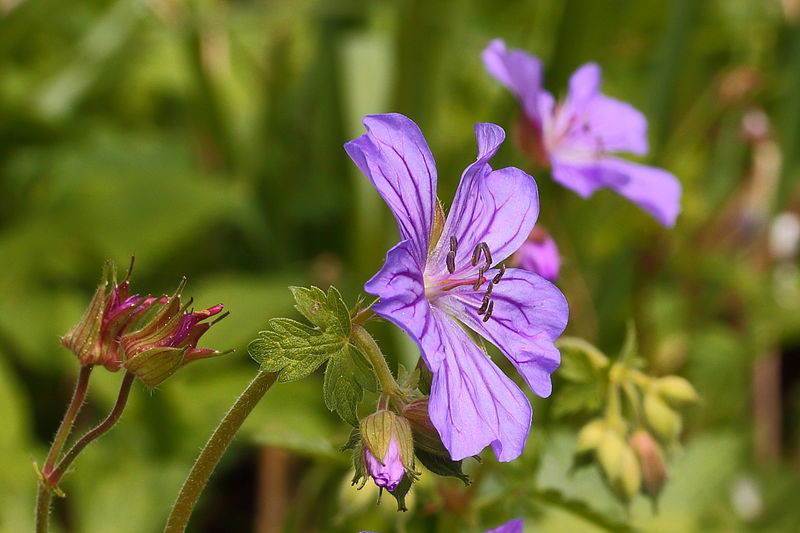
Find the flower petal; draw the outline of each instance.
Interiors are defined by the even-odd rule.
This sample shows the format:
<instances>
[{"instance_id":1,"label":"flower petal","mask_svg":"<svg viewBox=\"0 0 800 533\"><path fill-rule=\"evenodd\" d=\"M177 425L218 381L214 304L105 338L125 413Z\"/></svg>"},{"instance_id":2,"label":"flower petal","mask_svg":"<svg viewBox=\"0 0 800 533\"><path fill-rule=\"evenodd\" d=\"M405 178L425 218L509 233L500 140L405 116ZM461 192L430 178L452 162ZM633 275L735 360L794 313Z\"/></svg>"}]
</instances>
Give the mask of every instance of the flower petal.
<instances>
[{"instance_id":1,"label":"flower petal","mask_svg":"<svg viewBox=\"0 0 800 533\"><path fill-rule=\"evenodd\" d=\"M380 301L372 306L372 310L378 315L392 322L406 332L421 347L421 354L427 365L432 371L436 370L444 356L442 342L437 325L433 319L429 303L426 297L423 275L414 255L413 247L411 241L402 241L388 252L385 263L381 270L363 286L366 292L381 297Z\"/></svg>"},{"instance_id":2,"label":"flower petal","mask_svg":"<svg viewBox=\"0 0 800 533\"><path fill-rule=\"evenodd\" d=\"M495 344L516 367L534 393L541 397L548 397L552 391L550 375L559 366L560 354L554 343L566 327L568 316L568 306L565 298L558 288L538 275L519 269L507 269L501 280L493 288L491 297L493 308L490 319L485 323L477 312L482 303L482 294L474 291L469 287L454 289L453 294L441 298L438 304L479 334ZM487 272L487 278L491 279L498 271Z\"/></svg>"},{"instance_id":3,"label":"flower petal","mask_svg":"<svg viewBox=\"0 0 800 533\"><path fill-rule=\"evenodd\" d=\"M568 161L551 154L552 177L554 181L572 190L582 197L587 198L591 196L596 190L604 186L602 173L594 162L581 163Z\"/></svg>"},{"instance_id":4,"label":"flower petal","mask_svg":"<svg viewBox=\"0 0 800 533\"><path fill-rule=\"evenodd\" d=\"M603 150L608 153L613 152L626 152L638 155L644 155L648 152L647 129L647 122L643 114L629 104L601 94L591 99L585 110L588 115L589 128L598 139Z\"/></svg>"},{"instance_id":5,"label":"flower petal","mask_svg":"<svg viewBox=\"0 0 800 533\"><path fill-rule=\"evenodd\" d=\"M419 265L423 265L427 255L434 209L436 204L436 192L437 178L434 160L418 125L399 113L366 116L363 121L368 133L345 144L345 150L363 173L368 177L391 209L398 223L402 239L411 241L414 255Z\"/></svg>"},{"instance_id":6,"label":"flower petal","mask_svg":"<svg viewBox=\"0 0 800 533\"><path fill-rule=\"evenodd\" d=\"M599 94L599 90L602 76L600 66L593 62L582 65L570 76L567 103L574 110L579 110L589 101Z\"/></svg>"},{"instance_id":7,"label":"flower petal","mask_svg":"<svg viewBox=\"0 0 800 533\"><path fill-rule=\"evenodd\" d=\"M499 461L511 461L521 454L530 428L531 418L530 404L522 392L491 360L456 323L441 310L432 307L432 313L442 337L444 357L438 369L434 371L429 404L430 419L438 431L453 460L459 460L479 453L490 443Z\"/></svg>"},{"instance_id":8,"label":"flower petal","mask_svg":"<svg viewBox=\"0 0 800 533\"><path fill-rule=\"evenodd\" d=\"M516 263L520 268L537 274L550 282L554 282L558 279L560 268L560 255L556 244L552 237L548 236L541 240L527 240L519 249L514 256Z\"/></svg>"},{"instance_id":9,"label":"flower petal","mask_svg":"<svg viewBox=\"0 0 800 533\"><path fill-rule=\"evenodd\" d=\"M538 193L534 178L519 169L511 167L493 171L488 163L504 139L504 133L501 127L491 124L476 124L475 128L479 151L477 160L464 171L440 240L429 260L429 271L444 272L449 239L455 235L459 244L455 264L458 270L469 265L473 249L479 242L486 242L490 250L494 264L503 260L516 251L528 236L536 221L539 211Z\"/></svg>"},{"instance_id":10,"label":"flower petal","mask_svg":"<svg viewBox=\"0 0 800 533\"><path fill-rule=\"evenodd\" d=\"M508 50L502 39L493 39L482 53L482 57L485 67L492 75L512 92L522 104L525 114L537 124L540 124L539 104L538 102L541 90L542 72L542 64L539 59L519 49Z\"/></svg>"},{"instance_id":11,"label":"flower petal","mask_svg":"<svg viewBox=\"0 0 800 533\"><path fill-rule=\"evenodd\" d=\"M487 531L484 533L523 533L523 519L517 519L509 522L496 528Z\"/></svg>"},{"instance_id":12,"label":"flower petal","mask_svg":"<svg viewBox=\"0 0 800 533\"><path fill-rule=\"evenodd\" d=\"M650 214L665 227L673 227L680 210L681 186L679 180L672 174L660 168L643 165L617 158L607 157L600 160L600 165L607 179L608 185L622 195L635 203Z\"/></svg>"}]
</instances>

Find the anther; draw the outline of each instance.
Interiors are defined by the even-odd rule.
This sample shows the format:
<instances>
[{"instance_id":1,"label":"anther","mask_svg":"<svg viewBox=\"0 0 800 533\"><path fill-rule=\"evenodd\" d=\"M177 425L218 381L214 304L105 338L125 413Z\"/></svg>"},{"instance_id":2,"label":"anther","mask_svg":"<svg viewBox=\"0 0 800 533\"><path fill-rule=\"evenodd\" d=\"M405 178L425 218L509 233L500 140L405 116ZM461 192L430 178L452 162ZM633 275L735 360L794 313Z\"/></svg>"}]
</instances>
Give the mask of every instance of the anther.
<instances>
[{"instance_id":1,"label":"anther","mask_svg":"<svg viewBox=\"0 0 800 533\"><path fill-rule=\"evenodd\" d=\"M490 300L488 296L484 296L482 303L477 312L478 315L481 315L485 313L490 303Z\"/></svg>"},{"instance_id":2,"label":"anther","mask_svg":"<svg viewBox=\"0 0 800 533\"><path fill-rule=\"evenodd\" d=\"M474 285L473 286L473 290L478 290L485 279L484 276L485 272L485 268L481 267L479 270L478 276L476 281Z\"/></svg>"},{"instance_id":3,"label":"anther","mask_svg":"<svg viewBox=\"0 0 800 533\"><path fill-rule=\"evenodd\" d=\"M458 245L458 241L456 236L452 235L450 238L450 251L455 253L457 251Z\"/></svg>"},{"instance_id":4,"label":"anther","mask_svg":"<svg viewBox=\"0 0 800 533\"><path fill-rule=\"evenodd\" d=\"M487 287L484 297L487 298L491 297L493 288L493 283L490 283Z\"/></svg>"},{"instance_id":5,"label":"anther","mask_svg":"<svg viewBox=\"0 0 800 533\"><path fill-rule=\"evenodd\" d=\"M484 243L479 243L481 244L476 245L471 258L471 265L473 266L477 266L480 256L482 252L482 247L480 246Z\"/></svg>"},{"instance_id":6,"label":"anther","mask_svg":"<svg viewBox=\"0 0 800 533\"><path fill-rule=\"evenodd\" d=\"M498 272L494 277L492 280L492 284L497 284L502 278L505 272L506 268L504 263L501 263L500 268Z\"/></svg>"},{"instance_id":7,"label":"anther","mask_svg":"<svg viewBox=\"0 0 800 533\"><path fill-rule=\"evenodd\" d=\"M447 254L446 259L446 265L449 273L452 274L455 272L455 255L456 255L454 250L452 250ZM452 245L452 240L451 243Z\"/></svg>"},{"instance_id":8,"label":"anther","mask_svg":"<svg viewBox=\"0 0 800 533\"><path fill-rule=\"evenodd\" d=\"M483 322L487 322L490 318L492 314L493 309L493 305L494 301L490 300L484 316L483 317Z\"/></svg>"},{"instance_id":9,"label":"anther","mask_svg":"<svg viewBox=\"0 0 800 533\"><path fill-rule=\"evenodd\" d=\"M486 267L487 269L491 267L492 261L492 257L487 243L483 242L482 241L479 245L480 249L482 250L486 260Z\"/></svg>"}]
</instances>

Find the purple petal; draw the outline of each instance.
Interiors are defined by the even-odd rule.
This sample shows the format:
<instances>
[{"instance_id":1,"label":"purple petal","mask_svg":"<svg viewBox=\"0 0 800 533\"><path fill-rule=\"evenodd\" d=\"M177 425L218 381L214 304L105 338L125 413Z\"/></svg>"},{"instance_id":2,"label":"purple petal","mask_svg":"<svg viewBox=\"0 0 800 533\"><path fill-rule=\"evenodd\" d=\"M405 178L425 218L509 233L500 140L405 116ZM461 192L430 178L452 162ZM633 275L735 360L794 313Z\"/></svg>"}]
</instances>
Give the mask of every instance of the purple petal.
<instances>
[{"instance_id":1,"label":"purple petal","mask_svg":"<svg viewBox=\"0 0 800 533\"><path fill-rule=\"evenodd\" d=\"M371 279L364 286L366 292L381 297L380 301L372 306L372 310L378 315L392 322L406 332L421 347L421 355L430 369L435 372L444 356L437 327L432 318L429 302L426 298L422 271L416 261L411 243L404 240L389 251L383 268Z\"/></svg>"},{"instance_id":2,"label":"purple petal","mask_svg":"<svg viewBox=\"0 0 800 533\"><path fill-rule=\"evenodd\" d=\"M485 322L477 312L481 305L483 295L465 287L454 290L454 294L440 299L440 305L476 332L496 345L516 367L534 393L541 397L548 397L552 391L550 375L559 366L560 354L554 343L566 327L568 316L568 306L565 298L558 288L538 275L519 269L507 269L501 280L493 288L491 299L494 303L490 319ZM489 280L500 271L495 270L486 273Z\"/></svg>"},{"instance_id":3,"label":"purple petal","mask_svg":"<svg viewBox=\"0 0 800 533\"><path fill-rule=\"evenodd\" d=\"M434 159L418 126L404 115L392 114L366 116L363 121L368 133L345 144L345 150L363 173L368 177L391 209L398 223L402 239L411 241L414 255L419 265L423 265L427 254L436 197L437 176Z\"/></svg>"},{"instance_id":4,"label":"purple petal","mask_svg":"<svg viewBox=\"0 0 800 533\"><path fill-rule=\"evenodd\" d=\"M598 94L602 76L600 68L596 63L587 63L576 70L569 79L569 90L567 98L567 104L574 110L579 110Z\"/></svg>"},{"instance_id":5,"label":"purple petal","mask_svg":"<svg viewBox=\"0 0 800 533\"><path fill-rule=\"evenodd\" d=\"M558 158L551 154L552 176L553 180L572 190L582 197L587 198L591 196L596 190L604 186L603 175L593 160L585 163L572 162Z\"/></svg>"},{"instance_id":6,"label":"purple petal","mask_svg":"<svg viewBox=\"0 0 800 533\"><path fill-rule=\"evenodd\" d=\"M649 213L665 227L673 227L680 211L681 185L677 178L672 174L660 168L643 165L617 158L607 157L600 161L601 168L609 176L609 186L625 197L632 201ZM620 180L615 176L625 177Z\"/></svg>"},{"instance_id":7,"label":"purple petal","mask_svg":"<svg viewBox=\"0 0 800 533\"><path fill-rule=\"evenodd\" d=\"M499 461L511 461L521 454L530 428L531 418L530 404L520 389L503 373L456 323L441 310L433 308L432 313L441 335L444 357L438 369L434 372L429 403L430 418L440 435L453 460L459 460L479 453L490 443Z\"/></svg>"},{"instance_id":8,"label":"purple petal","mask_svg":"<svg viewBox=\"0 0 800 533\"><path fill-rule=\"evenodd\" d=\"M485 533L523 533L523 519L517 519L509 522L496 528L486 531Z\"/></svg>"},{"instance_id":9,"label":"purple petal","mask_svg":"<svg viewBox=\"0 0 800 533\"><path fill-rule=\"evenodd\" d=\"M638 155L644 155L648 152L647 131L647 122L643 114L629 104L603 95L598 95L590 101L585 111L588 116L589 128L598 138L604 152L626 152Z\"/></svg>"},{"instance_id":10,"label":"purple petal","mask_svg":"<svg viewBox=\"0 0 800 533\"><path fill-rule=\"evenodd\" d=\"M555 282L558 277L560 269L560 257L558 249L555 242L551 237L547 236L542 240L534 240L530 239L525 242L516 253L515 256L517 263L520 268L534 273L551 282Z\"/></svg>"},{"instance_id":11,"label":"purple petal","mask_svg":"<svg viewBox=\"0 0 800 533\"><path fill-rule=\"evenodd\" d=\"M396 438L392 437L390 441L386 454L382 461L378 459L365 447L364 450L364 457L368 472L378 487L383 487L390 491L394 491L397 487L405 474L405 468L400 458L400 449Z\"/></svg>"},{"instance_id":12,"label":"purple petal","mask_svg":"<svg viewBox=\"0 0 800 533\"><path fill-rule=\"evenodd\" d=\"M539 59L519 49L507 50L504 40L498 39L493 39L482 53L482 57L485 67L492 75L512 92L522 104L524 112L536 125L540 124L539 101L541 90L542 70L542 64Z\"/></svg>"},{"instance_id":13,"label":"purple petal","mask_svg":"<svg viewBox=\"0 0 800 533\"><path fill-rule=\"evenodd\" d=\"M474 248L479 242L486 242L490 250L494 264L503 260L517 250L527 237L535 223L539 212L538 194L535 181L531 176L514 167L493 171L487 162L496 152L505 137L502 128L492 124L477 124L475 128L479 151L477 161L469 166L463 174L440 240L429 261L429 271L444 272L450 236L455 236L459 244L455 262L457 271L468 265Z\"/></svg>"}]
</instances>

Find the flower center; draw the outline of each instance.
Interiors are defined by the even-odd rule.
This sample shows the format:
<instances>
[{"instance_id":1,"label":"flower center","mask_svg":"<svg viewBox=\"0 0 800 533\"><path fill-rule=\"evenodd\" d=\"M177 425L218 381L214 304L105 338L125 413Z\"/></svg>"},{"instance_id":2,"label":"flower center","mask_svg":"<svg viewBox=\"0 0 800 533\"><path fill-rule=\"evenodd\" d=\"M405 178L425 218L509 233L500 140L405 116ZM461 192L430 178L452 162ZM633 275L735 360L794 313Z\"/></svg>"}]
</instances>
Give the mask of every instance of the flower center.
<instances>
[{"instance_id":1,"label":"flower center","mask_svg":"<svg viewBox=\"0 0 800 533\"><path fill-rule=\"evenodd\" d=\"M477 309L477 314L482 316L484 322L488 321L492 315L494 304L491 298L494 286L500 282L505 272L505 265L501 264L498 272L491 278L487 278L486 274L492 266L492 256L487 242L479 242L473 250L470 261L458 270L456 266L456 259L458 251L458 239L452 235L449 240L449 249L446 259L446 266L448 274L430 282L426 281L426 296L431 299L459 287L470 286L472 290L465 292L482 294L482 303ZM464 295L465 291L459 291L459 295Z\"/></svg>"}]
</instances>

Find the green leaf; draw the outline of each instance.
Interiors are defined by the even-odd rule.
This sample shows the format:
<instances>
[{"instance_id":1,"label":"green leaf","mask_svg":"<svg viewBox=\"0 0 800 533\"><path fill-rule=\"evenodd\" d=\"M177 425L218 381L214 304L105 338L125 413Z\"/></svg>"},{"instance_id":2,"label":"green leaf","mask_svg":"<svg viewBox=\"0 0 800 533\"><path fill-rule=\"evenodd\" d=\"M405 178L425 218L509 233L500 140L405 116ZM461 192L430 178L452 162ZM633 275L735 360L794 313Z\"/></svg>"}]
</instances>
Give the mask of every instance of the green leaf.
<instances>
[{"instance_id":1,"label":"green leaf","mask_svg":"<svg viewBox=\"0 0 800 533\"><path fill-rule=\"evenodd\" d=\"M374 374L370 365L358 350L353 345L348 345L330 358L325 373L323 388L325 403L329 409L336 412L344 420L354 426L358 426L357 405L363 399L364 389L375 391L377 387Z\"/></svg>"},{"instance_id":2,"label":"green leaf","mask_svg":"<svg viewBox=\"0 0 800 533\"><path fill-rule=\"evenodd\" d=\"M554 400L554 415L561 416L583 412L591 412L600 409L603 405L608 384L608 371L607 358L592 345L579 339L575 339L559 345L562 355L562 363L557 375L568 381L561 388L559 395Z\"/></svg>"},{"instance_id":3,"label":"green leaf","mask_svg":"<svg viewBox=\"0 0 800 533\"><path fill-rule=\"evenodd\" d=\"M349 337L351 330L351 320L348 308L344 303L338 290L334 287L329 288L327 294L319 288L313 286L308 288L302 287L289 287L296 301L295 308L314 325L328 332L338 334L345 337Z\"/></svg>"},{"instance_id":4,"label":"green leaf","mask_svg":"<svg viewBox=\"0 0 800 533\"><path fill-rule=\"evenodd\" d=\"M416 457L427 469L436 474L443 476L455 477L461 480L466 485L470 484L469 477L462 471L462 460L454 461L446 456L432 453L415 446L415 453Z\"/></svg>"},{"instance_id":5,"label":"green leaf","mask_svg":"<svg viewBox=\"0 0 800 533\"><path fill-rule=\"evenodd\" d=\"M248 352L252 358L259 363L263 371L272 372L279 372L279 382L286 382L304 378L314 371L334 354L344 349L347 344L347 339L337 334L331 334L290 319L276 318L269 321L270 331L259 332L259 338L249 343Z\"/></svg>"}]
</instances>

